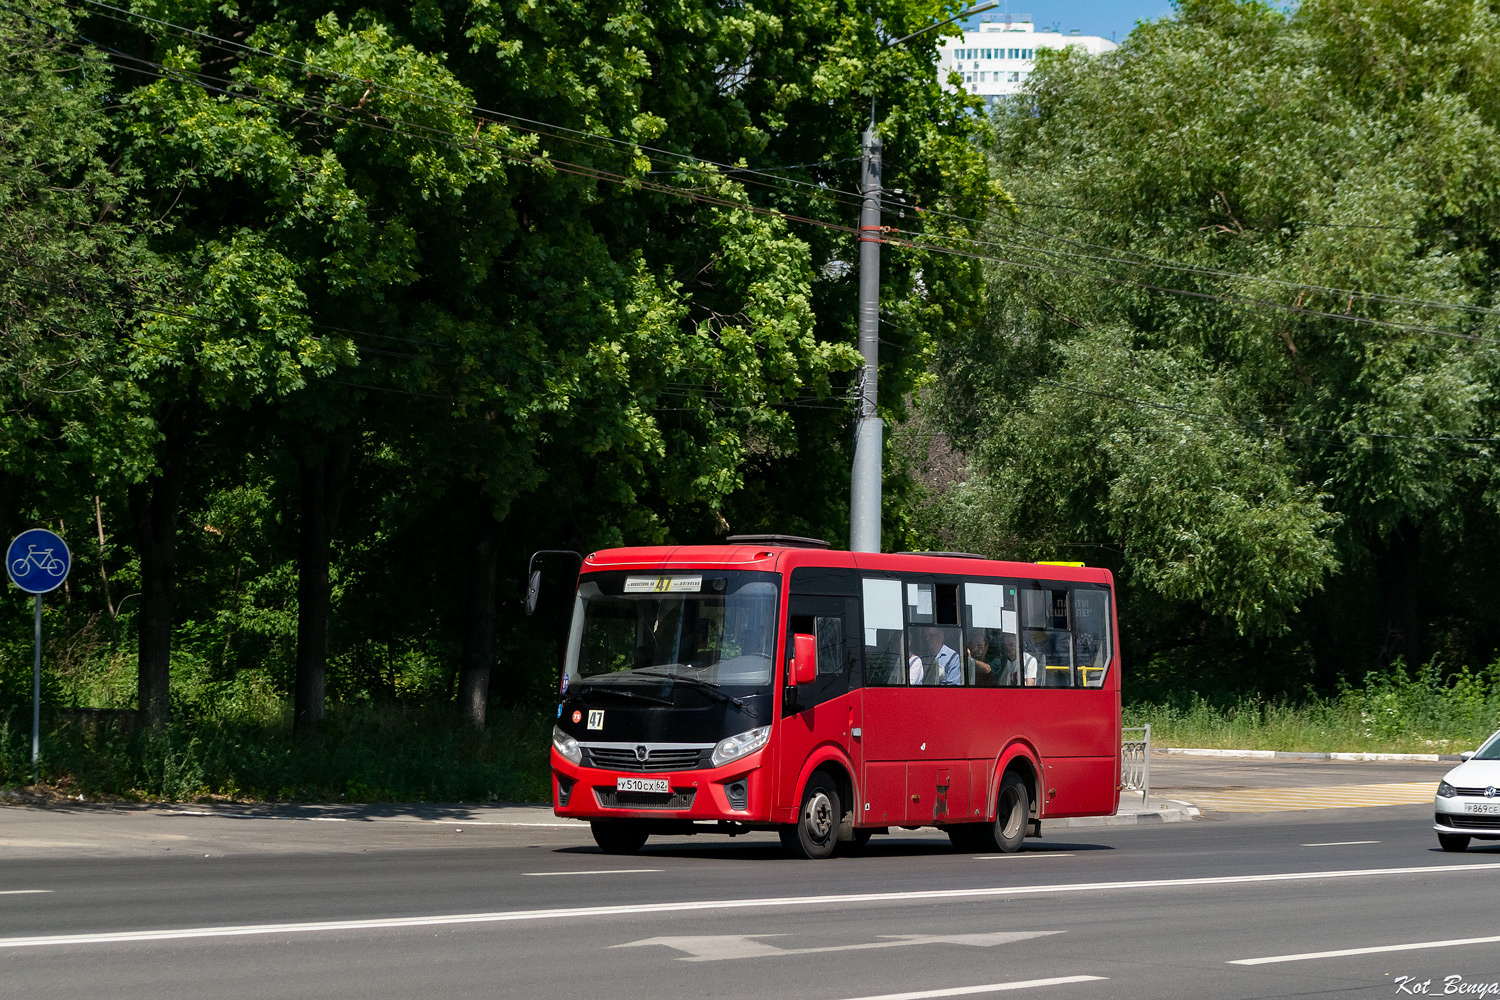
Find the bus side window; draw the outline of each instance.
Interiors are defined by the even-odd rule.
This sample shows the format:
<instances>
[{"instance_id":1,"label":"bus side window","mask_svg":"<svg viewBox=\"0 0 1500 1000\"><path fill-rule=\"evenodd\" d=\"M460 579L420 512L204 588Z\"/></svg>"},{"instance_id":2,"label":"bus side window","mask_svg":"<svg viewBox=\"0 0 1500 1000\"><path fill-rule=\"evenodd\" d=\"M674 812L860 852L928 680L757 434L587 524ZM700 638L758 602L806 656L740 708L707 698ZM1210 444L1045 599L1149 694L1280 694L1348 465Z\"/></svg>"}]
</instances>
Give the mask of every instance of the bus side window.
<instances>
[{"instance_id":1,"label":"bus side window","mask_svg":"<svg viewBox=\"0 0 1500 1000\"><path fill-rule=\"evenodd\" d=\"M865 665L865 683L869 686L901 686L906 683L902 586L899 580L865 578L862 582Z\"/></svg>"},{"instance_id":2,"label":"bus side window","mask_svg":"<svg viewBox=\"0 0 1500 1000\"><path fill-rule=\"evenodd\" d=\"M821 677L842 674L848 665L846 652L843 626L844 620L839 617L816 617L814 624L814 632L817 643L817 675Z\"/></svg>"},{"instance_id":3,"label":"bus side window","mask_svg":"<svg viewBox=\"0 0 1500 1000\"><path fill-rule=\"evenodd\" d=\"M1110 641L1109 593L1104 590L1079 588L1072 593L1075 653L1080 685L1087 688L1102 687L1111 658Z\"/></svg>"},{"instance_id":4,"label":"bus side window","mask_svg":"<svg viewBox=\"0 0 1500 1000\"><path fill-rule=\"evenodd\" d=\"M1005 686L1010 687L1022 686L1025 678L1017 633L1016 588L1015 584L971 581L964 584L965 674L967 684L985 687ZM1030 680L1035 681L1034 667Z\"/></svg>"}]
</instances>

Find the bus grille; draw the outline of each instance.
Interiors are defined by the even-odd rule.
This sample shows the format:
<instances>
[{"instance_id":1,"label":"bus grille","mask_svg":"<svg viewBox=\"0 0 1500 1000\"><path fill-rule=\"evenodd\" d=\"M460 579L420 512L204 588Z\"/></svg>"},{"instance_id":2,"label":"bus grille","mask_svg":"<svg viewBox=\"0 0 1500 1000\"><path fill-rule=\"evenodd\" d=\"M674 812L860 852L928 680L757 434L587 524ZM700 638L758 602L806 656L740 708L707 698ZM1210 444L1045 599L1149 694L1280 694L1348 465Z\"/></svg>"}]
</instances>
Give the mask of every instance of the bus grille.
<instances>
[{"instance_id":1,"label":"bus grille","mask_svg":"<svg viewBox=\"0 0 1500 1000\"><path fill-rule=\"evenodd\" d=\"M639 760L633 749L606 747L584 747L583 766L635 772L656 772L694 769L704 765L705 751L694 748L650 748L644 761Z\"/></svg>"},{"instance_id":2,"label":"bus grille","mask_svg":"<svg viewBox=\"0 0 1500 1000\"><path fill-rule=\"evenodd\" d=\"M670 793L628 792L605 788L595 788L595 793L601 807L606 808L633 809L684 810L691 808L696 794L696 789L675 789Z\"/></svg>"}]
</instances>

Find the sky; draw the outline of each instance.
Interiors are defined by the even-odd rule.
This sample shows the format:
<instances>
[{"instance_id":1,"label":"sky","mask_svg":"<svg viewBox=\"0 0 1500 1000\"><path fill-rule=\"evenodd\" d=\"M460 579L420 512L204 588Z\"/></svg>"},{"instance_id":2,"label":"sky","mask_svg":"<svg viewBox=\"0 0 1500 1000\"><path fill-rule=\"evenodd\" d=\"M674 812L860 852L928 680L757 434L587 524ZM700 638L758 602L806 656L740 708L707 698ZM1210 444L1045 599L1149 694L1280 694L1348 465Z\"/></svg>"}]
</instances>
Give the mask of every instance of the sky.
<instances>
[{"instance_id":1,"label":"sky","mask_svg":"<svg viewBox=\"0 0 1500 1000\"><path fill-rule=\"evenodd\" d=\"M1056 26L1064 33L1076 28L1082 34L1122 40L1139 20L1152 20L1171 15L1174 10L1169 0L1002 0L1000 6L979 16L986 17L1006 12L1030 14L1037 27Z\"/></svg>"}]
</instances>

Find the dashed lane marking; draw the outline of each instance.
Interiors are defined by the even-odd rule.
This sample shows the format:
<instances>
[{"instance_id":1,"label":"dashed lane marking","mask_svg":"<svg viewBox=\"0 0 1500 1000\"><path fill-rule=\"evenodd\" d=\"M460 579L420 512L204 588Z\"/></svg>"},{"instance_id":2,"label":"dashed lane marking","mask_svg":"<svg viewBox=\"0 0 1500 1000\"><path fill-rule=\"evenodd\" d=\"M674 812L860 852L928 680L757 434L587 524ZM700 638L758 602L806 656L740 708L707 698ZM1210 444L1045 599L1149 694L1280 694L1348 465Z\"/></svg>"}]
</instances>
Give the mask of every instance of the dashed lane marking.
<instances>
[{"instance_id":1,"label":"dashed lane marking","mask_svg":"<svg viewBox=\"0 0 1500 1000\"><path fill-rule=\"evenodd\" d=\"M522 874L529 877L548 876L629 874L634 873L659 873L665 870L650 868L633 869L560 871L531 872Z\"/></svg>"},{"instance_id":2,"label":"dashed lane marking","mask_svg":"<svg viewBox=\"0 0 1500 1000\"><path fill-rule=\"evenodd\" d=\"M1310 787L1244 789L1220 792L1194 790L1188 796L1194 805L1201 809L1222 812L1252 813L1417 804L1430 803L1435 796L1436 785L1429 781L1418 782Z\"/></svg>"},{"instance_id":3,"label":"dashed lane marking","mask_svg":"<svg viewBox=\"0 0 1500 1000\"><path fill-rule=\"evenodd\" d=\"M1441 940L1304 953L1235 960L1226 963L1249 966L1384 953L1452 947L1500 942L1500 935L1474 938Z\"/></svg>"},{"instance_id":4,"label":"dashed lane marking","mask_svg":"<svg viewBox=\"0 0 1500 1000\"><path fill-rule=\"evenodd\" d=\"M34 889L21 889L17 890L0 890L0 895L16 895L39 894L50 894L54 890Z\"/></svg>"},{"instance_id":5,"label":"dashed lane marking","mask_svg":"<svg viewBox=\"0 0 1500 1000\"><path fill-rule=\"evenodd\" d=\"M1041 987L1107 980L1107 977L1080 975L1072 976L988 984L982 985L879 995L856 998L851 1000L926 1000L937 998L976 995L1006 991L1031 989Z\"/></svg>"},{"instance_id":6,"label":"dashed lane marking","mask_svg":"<svg viewBox=\"0 0 1500 1000\"><path fill-rule=\"evenodd\" d=\"M1351 846L1360 845L1367 845L1378 844L1380 841L1372 840L1360 840L1358 841L1334 842L1304 843L1300 846L1307 847Z\"/></svg>"}]
</instances>

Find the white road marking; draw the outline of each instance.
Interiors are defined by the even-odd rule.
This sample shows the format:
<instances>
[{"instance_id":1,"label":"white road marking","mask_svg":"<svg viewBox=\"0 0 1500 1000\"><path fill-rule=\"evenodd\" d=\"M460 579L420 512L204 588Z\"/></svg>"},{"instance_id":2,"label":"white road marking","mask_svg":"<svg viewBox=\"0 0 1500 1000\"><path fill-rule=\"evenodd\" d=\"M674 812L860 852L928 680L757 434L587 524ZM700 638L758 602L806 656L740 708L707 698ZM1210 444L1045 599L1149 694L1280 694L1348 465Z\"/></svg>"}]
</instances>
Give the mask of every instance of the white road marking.
<instances>
[{"instance_id":1,"label":"white road marking","mask_svg":"<svg viewBox=\"0 0 1500 1000\"><path fill-rule=\"evenodd\" d=\"M1378 844L1378 840L1361 840L1357 841L1335 842L1306 843L1301 845L1305 847L1347 846Z\"/></svg>"},{"instance_id":2,"label":"white road marking","mask_svg":"<svg viewBox=\"0 0 1500 1000\"><path fill-rule=\"evenodd\" d=\"M896 891L872 893L705 900L402 917L292 923L234 925L188 928L0 938L0 948L38 947L369 930L547 920L573 920L586 917L611 917L718 910L764 909L991 898L1114 890L1210 887L1420 874L1467 873L1476 875L1500 873L1500 864L1473 863L1378 869L1341 870L1233 876L935 890Z\"/></svg>"},{"instance_id":3,"label":"white road marking","mask_svg":"<svg viewBox=\"0 0 1500 1000\"><path fill-rule=\"evenodd\" d=\"M960 987L852 998L852 1000L928 1000L932 998L954 997L1015 990L1030 989L1040 987L1106 980L1107 977L1081 975L1073 976L989 984L966 987Z\"/></svg>"},{"instance_id":4,"label":"white road marking","mask_svg":"<svg viewBox=\"0 0 1500 1000\"><path fill-rule=\"evenodd\" d=\"M1230 961L1226 964L1249 965L1258 965L1361 955L1440 948L1500 942L1500 935L1475 938L1442 940L1393 945L1377 946L1236 960Z\"/></svg>"},{"instance_id":5,"label":"white road marking","mask_svg":"<svg viewBox=\"0 0 1500 1000\"><path fill-rule=\"evenodd\" d=\"M701 962L760 957L779 957L907 946L926 946L944 944L977 947L990 947L1038 937L1064 933L1064 931L1018 931L968 934L934 935L881 935L878 941L844 945L784 949L756 939L783 936L778 934L677 936L657 937L611 946L615 948L662 946L687 953L678 961Z\"/></svg>"},{"instance_id":6,"label":"white road marking","mask_svg":"<svg viewBox=\"0 0 1500 1000\"><path fill-rule=\"evenodd\" d=\"M1044 857L1055 858L1073 857L1077 855L1070 853L1036 852L1023 852L1010 854L983 856L975 856L972 860L999 860L1015 858L1040 858Z\"/></svg>"},{"instance_id":7,"label":"white road marking","mask_svg":"<svg viewBox=\"0 0 1500 1000\"><path fill-rule=\"evenodd\" d=\"M544 876L589 875L624 874L629 873L658 873L664 871L660 869L650 869L643 868L639 869L594 870L578 871L553 871L522 873L529 877Z\"/></svg>"},{"instance_id":8,"label":"white road marking","mask_svg":"<svg viewBox=\"0 0 1500 1000\"><path fill-rule=\"evenodd\" d=\"M54 890L30 889L23 889L19 890L0 890L0 895L14 895L37 894L50 894Z\"/></svg>"}]
</instances>

